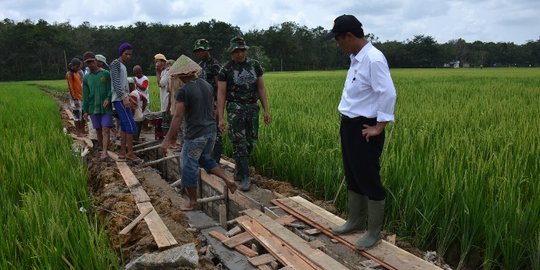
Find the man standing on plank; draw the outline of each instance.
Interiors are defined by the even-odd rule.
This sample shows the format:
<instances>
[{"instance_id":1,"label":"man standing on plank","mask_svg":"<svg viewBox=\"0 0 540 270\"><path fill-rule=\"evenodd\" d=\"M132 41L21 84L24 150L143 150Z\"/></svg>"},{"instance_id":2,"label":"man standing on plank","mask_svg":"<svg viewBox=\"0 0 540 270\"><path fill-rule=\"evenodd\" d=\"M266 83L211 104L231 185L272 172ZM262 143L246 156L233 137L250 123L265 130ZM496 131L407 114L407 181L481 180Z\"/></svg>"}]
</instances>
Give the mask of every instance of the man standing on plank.
<instances>
[{"instance_id":1,"label":"man standing on plank","mask_svg":"<svg viewBox=\"0 0 540 270\"><path fill-rule=\"evenodd\" d=\"M344 234L357 230L367 230L363 237L355 243L359 249L367 249L372 247L380 241L380 232L383 224L384 208L386 193L380 178L380 157L382 153L385 137L384 129L388 122L394 121L394 109L396 98L396 93L386 59L383 54L364 38L364 33L361 23L352 15L342 15L335 19L333 28L324 38L329 39L334 38L338 46L344 52L350 54L351 63L347 75L338 109L341 115L340 135L343 161L348 190L348 206L349 210L347 222L343 225L332 229L336 234Z\"/></svg>"}]
</instances>

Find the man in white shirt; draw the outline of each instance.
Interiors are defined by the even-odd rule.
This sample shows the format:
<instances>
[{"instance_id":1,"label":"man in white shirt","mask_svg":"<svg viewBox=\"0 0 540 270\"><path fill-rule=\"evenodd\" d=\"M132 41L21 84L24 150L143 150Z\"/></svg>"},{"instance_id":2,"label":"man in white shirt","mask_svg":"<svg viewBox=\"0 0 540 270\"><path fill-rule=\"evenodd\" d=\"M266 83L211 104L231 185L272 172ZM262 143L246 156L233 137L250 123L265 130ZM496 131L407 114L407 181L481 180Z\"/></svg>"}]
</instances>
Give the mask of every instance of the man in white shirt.
<instances>
[{"instance_id":1,"label":"man in white shirt","mask_svg":"<svg viewBox=\"0 0 540 270\"><path fill-rule=\"evenodd\" d=\"M334 38L343 52L350 54L351 63L347 75L338 109L341 115L340 135L344 167L348 190L348 206L349 210L347 222L343 225L332 229L335 233L344 234L358 230L368 230L356 244L359 249L367 249L376 245L380 239L380 232L383 224L386 193L380 179L380 164L379 160L382 153L384 142L384 130L387 123L394 120L394 107L396 99L396 93L386 59L383 54L364 38L364 34L361 23L352 15L342 15L335 19L333 28L324 38L329 39Z\"/></svg>"}]
</instances>

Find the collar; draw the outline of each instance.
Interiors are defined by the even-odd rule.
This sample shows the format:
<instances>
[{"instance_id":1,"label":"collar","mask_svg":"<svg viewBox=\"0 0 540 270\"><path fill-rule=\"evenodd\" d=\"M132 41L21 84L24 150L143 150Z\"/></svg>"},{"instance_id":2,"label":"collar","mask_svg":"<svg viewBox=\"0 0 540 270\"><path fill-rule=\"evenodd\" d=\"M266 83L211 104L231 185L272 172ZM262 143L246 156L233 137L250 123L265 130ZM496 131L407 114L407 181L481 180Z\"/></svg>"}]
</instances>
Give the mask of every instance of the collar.
<instances>
[{"instance_id":1,"label":"collar","mask_svg":"<svg viewBox=\"0 0 540 270\"><path fill-rule=\"evenodd\" d=\"M372 43L368 41L368 43L366 43L356 55L352 54L350 56L351 62L355 62L353 61L360 62L366 56L368 51L373 47Z\"/></svg>"}]
</instances>

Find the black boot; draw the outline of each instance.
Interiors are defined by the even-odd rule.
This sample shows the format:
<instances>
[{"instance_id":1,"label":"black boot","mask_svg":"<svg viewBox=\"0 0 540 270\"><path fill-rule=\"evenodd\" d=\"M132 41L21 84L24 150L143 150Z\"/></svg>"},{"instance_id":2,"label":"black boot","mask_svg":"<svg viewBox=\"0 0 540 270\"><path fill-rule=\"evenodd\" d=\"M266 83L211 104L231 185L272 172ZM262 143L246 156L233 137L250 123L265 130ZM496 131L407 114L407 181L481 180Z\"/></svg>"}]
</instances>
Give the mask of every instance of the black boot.
<instances>
[{"instance_id":1,"label":"black boot","mask_svg":"<svg viewBox=\"0 0 540 270\"><path fill-rule=\"evenodd\" d=\"M249 174L249 157L241 157L236 160L236 167L238 174L241 178L241 182L239 188L242 191L248 191L250 188L251 184L251 180Z\"/></svg>"}]
</instances>

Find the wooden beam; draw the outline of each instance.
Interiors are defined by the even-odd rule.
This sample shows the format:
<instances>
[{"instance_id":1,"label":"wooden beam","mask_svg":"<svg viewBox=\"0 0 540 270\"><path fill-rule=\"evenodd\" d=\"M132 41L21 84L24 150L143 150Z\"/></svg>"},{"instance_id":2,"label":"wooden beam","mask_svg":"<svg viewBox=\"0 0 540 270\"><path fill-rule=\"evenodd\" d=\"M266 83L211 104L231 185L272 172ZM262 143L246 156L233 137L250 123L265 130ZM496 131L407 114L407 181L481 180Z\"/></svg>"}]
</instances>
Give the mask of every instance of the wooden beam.
<instances>
[{"instance_id":1,"label":"wooden beam","mask_svg":"<svg viewBox=\"0 0 540 270\"><path fill-rule=\"evenodd\" d=\"M163 221L157 213L150 201L150 199L129 167L126 162L118 162L117 160L116 164L128 188L136 193L132 193L139 202L136 205L141 213L151 210L144 218L150 231L159 248L167 247L178 244L174 237L163 222Z\"/></svg>"},{"instance_id":2,"label":"wooden beam","mask_svg":"<svg viewBox=\"0 0 540 270\"><path fill-rule=\"evenodd\" d=\"M220 159L220 164L222 164L229 167L233 169L235 169L235 164L224 159Z\"/></svg>"},{"instance_id":3,"label":"wooden beam","mask_svg":"<svg viewBox=\"0 0 540 270\"><path fill-rule=\"evenodd\" d=\"M117 161L116 163L120 173L122 176L125 182L129 189L130 188L141 184L140 183L133 173L129 167L126 162L119 162Z\"/></svg>"},{"instance_id":4,"label":"wooden beam","mask_svg":"<svg viewBox=\"0 0 540 270\"><path fill-rule=\"evenodd\" d=\"M244 245L238 245L233 248L236 250L236 251L244 255L244 256L251 257L257 256L259 254L257 252L251 249ZM210 231L209 234L211 236L222 242L228 239L228 237L221 233L217 231Z\"/></svg>"},{"instance_id":5,"label":"wooden beam","mask_svg":"<svg viewBox=\"0 0 540 270\"><path fill-rule=\"evenodd\" d=\"M293 248L305 257L316 264L319 267L323 269L340 270L347 270L347 268L320 250L312 248L306 241L298 236L258 210L250 209L245 211L245 214L249 216L258 222L274 235L276 236Z\"/></svg>"},{"instance_id":6,"label":"wooden beam","mask_svg":"<svg viewBox=\"0 0 540 270\"><path fill-rule=\"evenodd\" d=\"M178 155L173 155L164 157L156 160L145 162L146 163L142 164L142 167L152 166L153 165L158 164L165 161L173 159L179 159L180 155L176 154Z\"/></svg>"},{"instance_id":7,"label":"wooden beam","mask_svg":"<svg viewBox=\"0 0 540 270\"><path fill-rule=\"evenodd\" d=\"M245 243L249 241L253 240L253 236L249 233L247 232L243 232L241 233L236 235L223 241L222 240L222 244L230 248L233 248L237 246Z\"/></svg>"},{"instance_id":8,"label":"wooden beam","mask_svg":"<svg viewBox=\"0 0 540 270\"><path fill-rule=\"evenodd\" d=\"M274 203L280 206L286 211L314 227L319 229L323 233L337 240L354 251L382 265L388 269L412 270L429 269L440 270L441 268L422 259L383 240L379 244L368 250L360 250L356 248L355 243L363 234L361 233L356 233L345 235L338 235L332 232L330 228L334 227L346 221L311 203L300 197L294 197L294 199L276 199Z\"/></svg>"},{"instance_id":9,"label":"wooden beam","mask_svg":"<svg viewBox=\"0 0 540 270\"><path fill-rule=\"evenodd\" d=\"M138 203L150 202L151 200L150 198L144 190L144 189L142 186L138 185L137 186L133 186L129 187L129 189L133 197L135 202Z\"/></svg>"},{"instance_id":10,"label":"wooden beam","mask_svg":"<svg viewBox=\"0 0 540 270\"><path fill-rule=\"evenodd\" d=\"M276 260L271 254L268 253L254 257L248 259L249 262L254 266L264 265Z\"/></svg>"},{"instance_id":11,"label":"wooden beam","mask_svg":"<svg viewBox=\"0 0 540 270\"><path fill-rule=\"evenodd\" d=\"M237 218L238 223L247 231L263 245L272 255L284 265L291 266L295 269L309 270L314 269L318 269L311 265L300 256L291 248L267 230L255 220L246 216L242 216Z\"/></svg>"},{"instance_id":12,"label":"wooden beam","mask_svg":"<svg viewBox=\"0 0 540 270\"><path fill-rule=\"evenodd\" d=\"M121 235L125 235L126 234L132 229L148 214L152 211L154 210L152 209L146 209L148 210L143 213L140 213L138 217L135 219L122 230L118 233Z\"/></svg>"},{"instance_id":13,"label":"wooden beam","mask_svg":"<svg viewBox=\"0 0 540 270\"><path fill-rule=\"evenodd\" d=\"M174 237L163 222L162 220L155 210L149 213L144 219L147 224L149 229L157 244L159 248L169 247L178 244ZM137 206L141 212L149 210L146 209L154 209L150 201L145 203L138 203Z\"/></svg>"},{"instance_id":14,"label":"wooden beam","mask_svg":"<svg viewBox=\"0 0 540 270\"><path fill-rule=\"evenodd\" d=\"M237 191L233 194L228 191L229 200L232 201L240 206L240 208L247 209L254 208L259 209L261 208L261 204L254 200L248 197L237 189ZM219 193L223 194L224 188L224 184L222 179L214 175L206 173L206 171L201 169L201 181L208 185Z\"/></svg>"}]
</instances>

